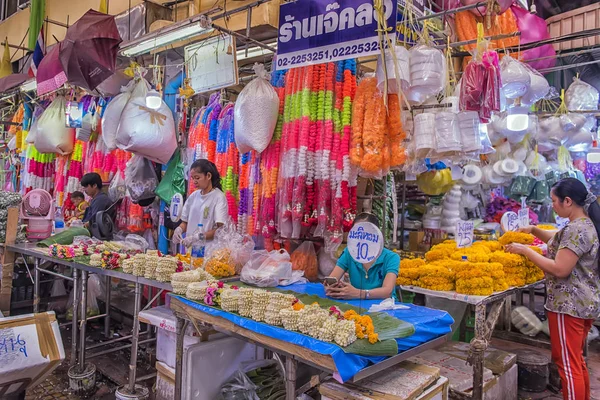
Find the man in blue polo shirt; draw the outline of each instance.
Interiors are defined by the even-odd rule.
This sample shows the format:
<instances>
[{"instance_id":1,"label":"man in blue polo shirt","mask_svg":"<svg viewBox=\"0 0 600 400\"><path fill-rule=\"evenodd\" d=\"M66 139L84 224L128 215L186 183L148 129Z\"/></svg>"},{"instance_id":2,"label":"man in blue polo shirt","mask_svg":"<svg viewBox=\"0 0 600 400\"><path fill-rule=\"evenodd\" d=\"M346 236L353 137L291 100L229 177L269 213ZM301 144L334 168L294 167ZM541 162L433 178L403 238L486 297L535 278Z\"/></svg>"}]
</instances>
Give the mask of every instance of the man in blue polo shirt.
<instances>
[{"instance_id":1,"label":"man in blue polo shirt","mask_svg":"<svg viewBox=\"0 0 600 400\"><path fill-rule=\"evenodd\" d=\"M81 181L81 185L84 189L85 193L91 198L90 206L86 209L82 220L85 227L89 229L90 223L96 216L97 212L106 211L111 207L112 203L108 195L103 192L102 191L103 184L100 175L96 173L89 173L84 175Z\"/></svg>"}]
</instances>

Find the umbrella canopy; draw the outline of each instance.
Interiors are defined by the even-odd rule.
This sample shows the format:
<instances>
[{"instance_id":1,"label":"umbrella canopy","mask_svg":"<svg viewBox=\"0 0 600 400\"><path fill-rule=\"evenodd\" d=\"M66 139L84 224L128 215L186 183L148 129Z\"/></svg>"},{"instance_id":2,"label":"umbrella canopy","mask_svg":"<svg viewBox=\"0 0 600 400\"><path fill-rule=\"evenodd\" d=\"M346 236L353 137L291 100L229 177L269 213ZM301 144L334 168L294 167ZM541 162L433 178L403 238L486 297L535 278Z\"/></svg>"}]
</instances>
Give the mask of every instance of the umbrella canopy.
<instances>
[{"instance_id":1,"label":"umbrella canopy","mask_svg":"<svg viewBox=\"0 0 600 400\"><path fill-rule=\"evenodd\" d=\"M38 70L36 78L37 84L37 91L38 95L43 95L59 88L68 80L59 58L60 48L60 43L54 46L44 57L38 66Z\"/></svg>"},{"instance_id":2,"label":"umbrella canopy","mask_svg":"<svg viewBox=\"0 0 600 400\"><path fill-rule=\"evenodd\" d=\"M60 45L60 60L65 73L70 83L92 91L101 83L114 73L119 45L122 41L113 16L107 15L93 10L89 10L67 30L65 38Z\"/></svg>"},{"instance_id":3,"label":"umbrella canopy","mask_svg":"<svg viewBox=\"0 0 600 400\"><path fill-rule=\"evenodd\" d=\"M29 74L12 74L0 79L0 93L8 92L8 91L17 87L26 81L30 79Z\"/></svg>"}]
</instances>

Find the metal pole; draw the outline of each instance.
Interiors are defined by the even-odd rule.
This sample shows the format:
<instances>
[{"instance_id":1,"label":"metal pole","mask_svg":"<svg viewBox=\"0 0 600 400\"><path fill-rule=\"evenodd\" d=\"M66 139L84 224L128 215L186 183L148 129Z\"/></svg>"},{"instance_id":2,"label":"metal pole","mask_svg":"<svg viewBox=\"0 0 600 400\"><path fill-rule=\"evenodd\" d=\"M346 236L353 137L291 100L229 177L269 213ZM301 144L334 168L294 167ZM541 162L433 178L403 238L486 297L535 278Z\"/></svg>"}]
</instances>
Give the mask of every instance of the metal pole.
<instances>
[{"instance_id":1,"label":"metal pole","mask_svg":"<svg viewBox=\"0 0 600 400\"><path fill-rule=\"evenodd\" d=\"M73 301L72 308L72 330L71 337L72 335L70 367L71 366L75 365L77 361L77 347L78 325L78 319L79 303L80 299L79 284L80 286L79 277L79 271L73 267L73 282L72 297Z\"/></svg>"},{"instance_id":2,"label":"metal pole","mask_svg":"<svg viewBox=\"0 0 600 400\"><path fill-rule=\"evenodd\" d=\"M104 335L106 338L110 338L110 317L111 295L111 277L106 275L105 281L106 279L105 298L105 305L106 309L105 312L106 316L104 319Z\"/></svg>"},{"instance_id":3,"label":"metal pole","mask_svg":"<svg viewBox=\"0 0 600 400\"><path fill-rule=\"evenodd\" d=\"M473 391L472 400L483 400L483 385L484 363L484 355L482 350L478 349L473 352ZM478 304L475 307L475 339L480 340L485 340L486 305ZM473 351L473 347L471 344L471 348Z\"/></svg>"},{"instance_id":4,"label":"metal pole","mask_svg":"<svg viewBox=\"0 0 600 400\"><path fill-rule=\"evenodd\" d=\"M286 400L296 400L295 390L296 392L296 382L297 366L298 362L293 357L289 356L286 359L285 365L286 369L285 374Z\"/></svg>"},{"instance_id":5,"label":"metal pole","mask_svg":"<svg viewBox=\"0 0 600 400\"><path fill-rule=\"evenodd\" d=\"M133 318L133 324L132 339L131 348L130 367L128 387L129 393L135 393L135 380L136 374L137 358L139 334L139 314L141 306L141 284L136 281L135 288L135 298Z\"/></svg>"},{"instance_id":6,"label":"metal pole","mask_svg":"<svg viewBox=\"0 0 600 400\"><path fill-rule=\"evenodd\" d=\"M35 313L39 313L40 292L40 278L39 263L39 259L35 257L34 266L34 291L33 312Z\"/></svg>"},{"instance_id":7,"label":"metal pole","mask_svg":"<svg viewBox=\"0 0 600 400\"><path fill-rule=\"evenodd\" d=\"M185 330L187 326L187 321L176 314L176 331L177 335L176 348L176 355L175 378L175 393L174 400L181 400L182 396L183 365L183 350L184 338Z\"/></svg>"},{"instance_id":8,"label":"metal pole","mask_svg":"<svg viewBox=\"0 0 600 400\"><path fill-rule=\"evenodd\" d=\"M82 371L85 370L85 346L86 334L87 312L87 290L88 272L82 269L81 274L81 291L80 330L79 335L80 333L79 365Z\"/></svg>"}]
</instances>

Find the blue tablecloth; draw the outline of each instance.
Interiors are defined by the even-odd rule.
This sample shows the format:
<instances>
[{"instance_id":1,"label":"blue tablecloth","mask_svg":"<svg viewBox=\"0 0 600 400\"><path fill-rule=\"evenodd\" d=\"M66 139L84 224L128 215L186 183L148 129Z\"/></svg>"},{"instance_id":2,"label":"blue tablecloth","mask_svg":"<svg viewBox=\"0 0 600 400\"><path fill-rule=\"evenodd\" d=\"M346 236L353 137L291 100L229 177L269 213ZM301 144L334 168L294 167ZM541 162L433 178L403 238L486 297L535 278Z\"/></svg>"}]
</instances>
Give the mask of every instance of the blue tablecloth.
<instances>
[{"instance_id":1,"label":"blue tablecloth","mask_svg":"<svg viewBox=\"0 0 600 400\"><path fill-rule=\"evenodd\" d=\"M304 347L321 354L331 355L342 380L346 381L350 379L358 372L369 365L382 361L387 357L369 357L346 353L337 345L327 342L320 341L300 333L286 330L282 328L262 323L214 308L208 307L182 297L177 296L182 302L205 313L224 318L246 329L268 336L289 342ZM407 350L444 335L450 332L453 319L447 312L409 304L410 310L401 310L387 311L390 315L414 325L415 333L407 338L397 339L399 352ZM295 292L326 297L323 286L319 284L308 283L291 285L281 289L291 290ZM371 305L379 303L381 300L353 300L343 302L368 309Z\"/></svg>"}]
</instances>

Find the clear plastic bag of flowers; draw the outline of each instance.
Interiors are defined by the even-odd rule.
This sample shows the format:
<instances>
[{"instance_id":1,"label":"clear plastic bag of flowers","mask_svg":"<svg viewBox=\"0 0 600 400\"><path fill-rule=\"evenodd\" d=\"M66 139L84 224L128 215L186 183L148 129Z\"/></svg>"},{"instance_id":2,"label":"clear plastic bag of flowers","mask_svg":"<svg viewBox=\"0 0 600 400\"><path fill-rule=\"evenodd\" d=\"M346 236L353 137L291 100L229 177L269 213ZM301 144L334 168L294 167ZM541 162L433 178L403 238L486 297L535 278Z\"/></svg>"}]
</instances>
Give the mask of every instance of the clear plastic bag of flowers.
<instances>
[{"instance_id":1,"label":"clear plastic bag of flowers","mask_svg":"<svg viewBox=\"0 0 600 400\"><path fill-rule=\"evenodd\" d=\"M290 260L290 255L284 250L275 250L268 252L265 250L254 251L252 256L242 269L240 277L241 282L260 287L275 287L292 280L292 264Z\"/></svg>"},{"instance_id":2,"label":"clear plastic bag of flowers","mask_svg":"<svg viewBox=\"0 0 600 400\"><path fill-rule=\"evenodd\" d=\"M217 230L213 241L207 244L206 249L206 260L216 253L223 254L225 250L228 253L230 260L234 267L236 275L240 273L242 268L253 254L255 244L251 236L247 235L243 235L238 232L236 226L230 218L229 221Z\"/></svg>"}]
</instances>

